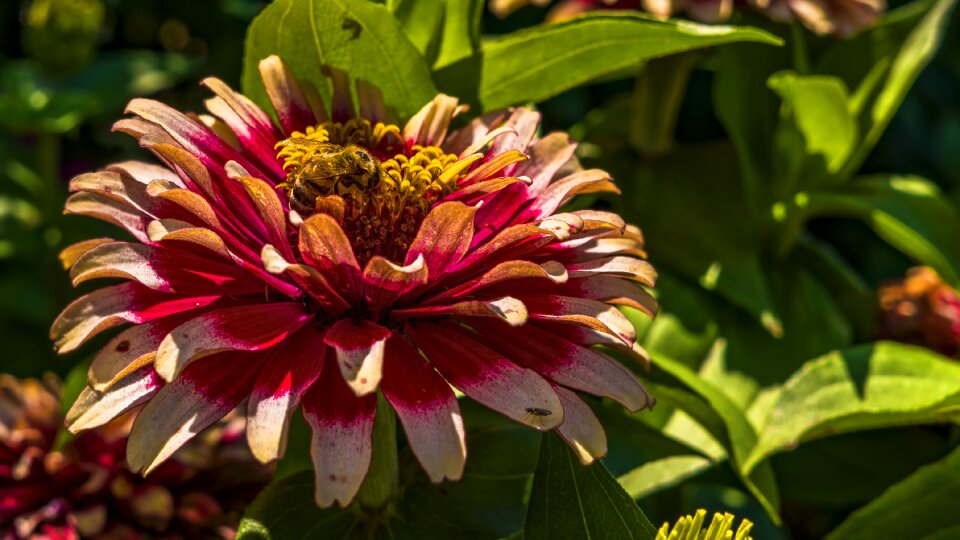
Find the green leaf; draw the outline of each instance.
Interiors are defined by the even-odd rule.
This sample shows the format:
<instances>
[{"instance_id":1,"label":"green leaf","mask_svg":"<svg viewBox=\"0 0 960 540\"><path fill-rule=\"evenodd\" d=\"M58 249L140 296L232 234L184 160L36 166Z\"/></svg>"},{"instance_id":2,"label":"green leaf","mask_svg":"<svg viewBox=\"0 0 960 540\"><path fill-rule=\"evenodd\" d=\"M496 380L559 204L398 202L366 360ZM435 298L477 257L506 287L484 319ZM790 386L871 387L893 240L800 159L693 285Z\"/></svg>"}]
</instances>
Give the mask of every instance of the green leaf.
<instances>
[{"instance_id":1,"label":"green leaf","mask_svg":"<svg viewBox=\"0 0 960 540\"><path fill-rule=\"evenodd\" d=\"M258 103L266 105L268 101L258 71L258 62L272 54L277 54L285 60L298 77L315 85L325 102L330 103L331 87L323 72L325 65L346 71L352 78L364 80L380 88L387 106L394 108L401 117L410 116L435 96L436 92L423 56L405 35L399 21L383 6L360 0L278 0L266 8L253 22L248 31L244 58L243 91Z\"/></svg>"},{"instance_id":2,"label":"green leaf","mask_svg":"<svg viewBox=\"0 0 960 540\"><path fill-rule=\"evenodd\" d=\"M716 72L713 88L713 105L718 118L735 146L742 174L737 180L748 202L747 206L755 212L762 212L769 195L769 176L772 172L772 160L771 141L777 120L780 101L766 83L769 75L790 67L790 51L795 44L788 41L784 47L770 47L760 48L746 44L732 44L719 49L713 59Z\"/></svg>"},{"instance_id":3,"label":"green leaf","mask_svg":"<svg viewBox=\"0 0 960 540\"><path fill-rule=\"evenodd\" d=\"M723 392L712 385L686 366L670 358L660 355L653 358L654 369L649 377L659 385L650 389L658 398L683 410L699 423L727 449L731 465L744 484L764 508L774 522L779 523L779 493L772 468L767 463L748 471L744 466L747 457L757 442L757 434L743 410ZM673 392L664 392L664 387L681 386ZM691 393L698 400L690 400Z\"/></svg>"},{"instance_id":4,"label":"green leaf","mask_svg":"<svg viewBox=\"0 0 960 540\"><path fill-rule=\"evenodd\" d=\"M844 432L911 424L940 422L957 417L960 406L960 365L926 349L894 343L880 342L838 351L809 362L784 384L778 399L767 415L759 439L746 460L744 467L748 472L774 453L792 448L806 440Z\"/></svg>"},{"instance_id":5,"label":"green leaf","mask_svg":"<svg viewBox=\"0 0 960 540\"><path fill-rule=\"evenodd\" d=\"M775 195L782 197L792 195L800 187L819 184L830 180L844 165L858 143L858 124L849 109L847 91L843 82L836 77L812 75L801 76L791 72L782 72L770 77L768 84L782 99L780 121L774 134L775 140L774 167L777 185Z\"/></svg>"},{"instance_id":6,"label":"green leaf","mask_svg":"<svg viewBox=\"0 0 960 540\"><path fill-rule=\"evenodd\" d=\"M957 502L960 498L960 447L943 460L922 468L905 480L893 486L882 495L854 513L842 524L828 536L828 540L851 540L864 539L877 540L909 538L919 540L925 540L957 538L960 533L960 515L957 511Z\"/></svg>"},{"instance_id":7,"label":"green leaf","mask_svg":"<svg viewBox=\"0 0 960 540\"><path fill-rule=\"evenodd\" d=\"M628 212L635 216L646 236L655 266L667 268L713 292L749 313L773 335L780 335L782 328L780 319L771 297L760 259L759 248L762 242L761 216L753 214L744 199L736 153L727 142L719 142L679 148L658 160L646 162L638 168L633 183L623 186L625 199L634 206Z\"/></svg>"},{"instance_id":8,"label":"green leaf","mask_svg":"<svg viewBox=\"0 0 960 540\"><path fill-rule=\"evenodd\" d=\"M853 93L852 110L858 114L863 141L848 161L841 176L850 177L856 172L891 120L919 74L934 56L946 31L955 0L918 1L888 14L881 23L846 42L837 45L825 53L819 64L818 72L838 75L843 78Z\"/></svg>"},{"instance_id":9,"label":"green leaf","mask_svg":"<svg viewBox=\"0 0 960 540\"><path fill-rule=\"evenodd\" d=\"M759 30L726 26L710 26L678 21L662 21L634 12L596 12L563 22L540 25L487 41L471 56L440 69L436 74L438 85L443 91L460 97L486 111L513 105L540 101L599 78L637 68L648 60L695 49L743 41L778 45L779 39Z\"/></svg>"},{"instance_id":10,"label":"green leaf","mask_svg":"<svg viewBox=\"0 0 960 540\"><path fill-rule=\"evenodd\" d=\"M405 490L399 513L402 520L416 531L431 531L431 538L461 538L492 539L506 537L522 529L534 472L537 466L538 432L509 420L469 400L460 400L467 433L468 457L463 477L460 481L431 484L410 456L406 463L416 471L416 480Z\"/></svg>"},{"instance_id":11,"label":"green leaf","mask_svg":"<svg viewBox=\"0 0 960 540\"><path fill-rule=\"evenodd\" d=\"M960 216L932 182L916 177L890 176L878 175L857 179L848 187L838 191L810 193L808 202L802 210L806 218L823 215L856 217L868 224L884 240L910 257L937 270L945 279L955 285L960 285L960 243L956 242L960 229Z\"/></svg>"},{"instance_id":12,"label":"green leaf","mask_svg":"<svg viewBox=\"0 0 960 540\"><path fill-rule=\"evenodd\" d=\"M654 539L656 530L631 497L623 489L599 461L584 467L558 436L548 432L542 439L539 462L536 473L524 531L525 540L599 538Z\"/></svg>"},{"instance_id":13,"label":"green leaf","mask_svg":"<svg viewBox=\"0 0 960 540\"><path fill-rule=\"evenodd\" d=\"M652 383L649 388L657 399L681 409L695 420L726 448L732 468L747 488L764 508L773 521L779 523L779 494L775 477L768 463L748 473L744 472L743 463L757 441L757 434L746 416L746 412L736 405L726 394L709 383L688 367L666 356L655 355L653 361L654 368L648 378Z\"/></svg>"},{"instance_id":14,"label":"green leaf","mask_svg":"<svg viewBox=\"0 0 960 540\"><path fill-rule=\"evenodd\" d=\"M435 68L444 66L471 55L479 48L483 2L479 0L404 0L395 7L394 14L400 21L407 36L421 52L429 65Z\"/></svg>"},{"instance_id":15,"label":"green leaf","mask_svg":"<svg viewBox=\"0 0 960 540\"><path fill-rule=\"evenodd\" d=\"M815 505L819 508L838 508L846 510L861 506L880 495L892 485L907 478L919 468L945 457L955 446L938 430L918 426L874 430L843 434L807 442L794 450L771 457L782 492L789 493L791 500Z\"/></svg>"},{"instance_id":16,"label":"green leaf","mask_svg":"<svg viewBox=\"0 0 960 540\"><path fill-rule=\"evenodd\" d=\"M273 483L262 492L247 509L240 524L237 536L237 540L284 540L290 538L349 538L358 526L358 513L337 508L327 509L318 508L314 500L314 480L312 471L304 471L286 477Z\"/></svg>"},{"instance_id":17,"label":"green leaf","mask_svg":"<svg viewBox=\"0 0 960 540\"><path fill-rule=\"evenodd\" d=\"M631 497L638 499L671 487L712 467L714 462L694 448L675 439L644 421L649 412L631 414L618 404L606 400L593 407L607 434L609 452L602 462Z\"/></svg>"},{"instance_id":18,"label":"green leaf","mask_svg":"<svg viewBox=\"0 0 960 540\"><path fill-rule=\"evenodd\" d=\"M432 65L438 54L443 33L443 27L447 5L446 0L401 0L392 13L402 24L404 33L423 55L428 65Z\"/></svg>"}]
</instances>

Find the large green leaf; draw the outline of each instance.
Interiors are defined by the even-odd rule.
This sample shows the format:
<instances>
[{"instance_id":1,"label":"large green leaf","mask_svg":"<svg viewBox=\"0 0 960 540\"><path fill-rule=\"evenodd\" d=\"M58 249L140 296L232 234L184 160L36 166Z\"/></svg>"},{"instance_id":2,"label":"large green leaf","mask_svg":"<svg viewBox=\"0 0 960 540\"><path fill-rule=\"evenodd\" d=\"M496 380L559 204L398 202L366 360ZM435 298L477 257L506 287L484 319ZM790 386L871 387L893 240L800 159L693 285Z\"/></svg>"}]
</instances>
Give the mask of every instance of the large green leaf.
<instances>
[{"instance_id":1,"label":"large green leaf","mask_svg":"<svg viewBox=\"0 0 960 540\"><path fill-rule=\"evenodd\" d=\"M353 78L367 81L380 88L387 106L395 108L400 117L413 114L436 95L427 64L422 55L406 36L399 21L383 6L362 0L277 0L265 9L253 22L248 31L244 59L243 87L246 94L262 105L268 102L258 71L258 62L272 54L277 54L286 61L297 76L314 84L323 98L329 103L332 88L323 72L325 65L344 70Z\"/></svg>"},{"instance_id":2,"label":"large green leaf","mask_svg":"<svg viewBox=\"0 0 960 540\"><path fill-rule=\"evenodd\" d=\"M723 26L708 26L678 21L661 21L643 14L631 12L616 13L597 12L570 20L536 26L485 42L474 55L444 67L436 73L438 85L443 91L460 97L486 111L513 105L540 101L582 84L641 65L648 60L690 50L736 42L749 41L768 44L779 44L778 39L758 29Z\"/></svg>"},{"instance_id":3,"label":"large green leaf","mask_svg":"<svg viewBox=\"0 0 960 540\"><path fill-rule=\"evenodd\" d=\"M541 441L540 458L535 477L524 532L525 540L598 538L653 539L657 531L631 497L623 489L599 461L589 466L582 466L576 457L557 435L548 432Z\"/></svg>"},{"instance_id":4,"label":"large green leaf","mask_svg":"<svg viewBox=\"0 0 960 540\"><path fill-rule=\"evenodd\" d=\"M859 141L858 125L849 110L847 90L843 82L835 77L813 75L801 76L791 72L782 72L771 77L767 83L782 99L780 120L775 135L774 169L776 176L776 196L783 197L792 195L799 187L819 184L828 180L842 168Z\"/></svg>"},{"instance_id":5,"label":"large green leaf","mask_svg":"<svg viewBox=\"0 0 960 540\"><path fill-rule=\"evenodd\" d=\"M852 110L858 114L863 140L847 163L841 176L851 176L856 172L891 120L919 74L934 56L946 31L955 0L922 0L887 15L881 23L851 40L837 45L825 53L819 64L818 72L836 75L844 79L853 95Z\"/></svg>"},{"instance_id":6,"label":"large green leaf","mask_svg":"<svg viewBox=\"0 0 960 540\"><path fill-rule=\"evenodd\" d=\"M960 242L956 241L960 233L960 216L932 182L916 177L878 176L859 178L841 191L810 192L808 203L801 210L806 217L829 215L845 215L859 218L872 227L880 237L907 255L922 263L934 267L947 281L960 286Z\"/></svg>"},{"instance_id":7,"label":"large green leaf","mask_svg":"<svg viewBox=\"0 0 960 540\"><path fill-rule=\"evenodd\" d=\"M894 343L880 342L838 351L809 362L793 377L785 383L775 404L769 409L759 439L745 461L744 468L748 471L761 464L772 454L792 448L806 440L838 433L909 424L939 422L958 417L960 413L960 365L926 349Z\"/></svg>"},{"instance_id":8,"label":"large green leaf","mask_svg":"<svg viewBox=\"0 0 960 540\"><path fill-rule=\"evenodd\" d=\"M483 2L479 0L403 0L393 7L395 16L400 20L407 36L423 54L429 65L436 67L441 67L471 55L479 48Z\"/></svg>"},{"instance_id":9,"label":"large green leaf","mask_svg":"<svg viewBox=\"0 0 960 540\"><path fill-rule=\"evenodd\" d=\"M960 498L960 447L943 460L922 468L905 480L895 485L869 504L853 513L844 523L828 536L828 540L898 540L906 538L918 540L946 540L960 536L960 515L957 511L957 502Z\"/></svg>"},{"instance_id":10,"label":"large green leaf","mask_svg":"<svg viewBox=\"0 0 960 540\"><path fill-rule=\"evenodd\" d=\"M657 398L684 411L699 423L727 449L731 465L746 487L757 499L775 522L779 522L779 493L772 468L766 462L749 471L743 467L747 458L757 441L757 434L743 410L723 392L705 380L685 365L667 357L661 355L654 358L654 368L649 377L655 384L651 390Z\"/></svg>"}]
</instances>

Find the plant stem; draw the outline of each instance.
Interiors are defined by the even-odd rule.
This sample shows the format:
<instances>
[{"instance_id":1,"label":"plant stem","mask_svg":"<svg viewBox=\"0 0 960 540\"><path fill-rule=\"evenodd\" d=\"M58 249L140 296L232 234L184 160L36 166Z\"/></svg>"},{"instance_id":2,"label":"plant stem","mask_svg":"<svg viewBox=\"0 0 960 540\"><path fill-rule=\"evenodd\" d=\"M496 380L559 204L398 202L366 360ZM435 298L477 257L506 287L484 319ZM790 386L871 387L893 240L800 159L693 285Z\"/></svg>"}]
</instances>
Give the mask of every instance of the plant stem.
<instances>
[{"instance_id":1,"label":"plant stem","mask_svg":"<svg viewBox=\"0 0 960 540\"><path fill-rule=\"evenodd\" d=\"M357 495L357 502L364 510L382 510L392 501L398 490L399 482L395 413L386 401L382 394L378 392L376 418L373 429L372 440L372 454L370 467Z\"/></svg>"},{"instance_id":2,"label":"plant stem","mask_svg":"<svg viewBox=\"0 0 960 540\"><path fill-rule=\"evenodd\" d=\"M630 142L634 148L643 154L656 156L664 154L669 151L672 145L678 114L684 98L688 79L702 56L697 52L689 52L669 57L650 60L637 78L633 98L633 116L630 127Z\"/></svg>"}]
</instances>

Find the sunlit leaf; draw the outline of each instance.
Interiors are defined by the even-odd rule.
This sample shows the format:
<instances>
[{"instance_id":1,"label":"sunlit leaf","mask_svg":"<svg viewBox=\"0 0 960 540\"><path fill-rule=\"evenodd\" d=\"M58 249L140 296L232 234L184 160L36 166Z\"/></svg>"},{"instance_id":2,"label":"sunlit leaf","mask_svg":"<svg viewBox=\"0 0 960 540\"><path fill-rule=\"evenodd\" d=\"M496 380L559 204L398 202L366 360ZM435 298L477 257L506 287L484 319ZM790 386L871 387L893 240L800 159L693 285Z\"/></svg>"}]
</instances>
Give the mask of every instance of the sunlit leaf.
<instances>
[{"instance_id":1,"label":"sunlit leaf","mask_svg":"<svg viewBox=\"0 0 960 540\"><path fill-rule=\"evenodd\" d=\"M361 0L278 0L266 8L253 22L248 31L244 60L243 87L245 93L260 104L268 104L257 66L261 60L272 54L281 55L297 76L314 84L324 101L330 103L331 86L323 72L326 65L346 71L352 78L364 80L378 87L383 94L385 102L403 116L412 115L436 94L425 59L403 32L400 22L383 6Z\"/></svg>"},{"instance_id":2,"label":"sunlit leaf","mask_svg":"<svg viewBox=\"0 0 960 540\"><path fill-rule=\"evenodd\" d=\"M647 60L696 49L743 41L750 41L766 44L779 44L778 39L757 29L725 26L709 26L673 20L663 21L635 12L595 12L567 21L536 26L484 42L474 55L444 67L436 73L438 85L442 90L479 105L485 111L513 105L539 101L599 78L640 66Z\"/></svg>"},{"instance_id":3,"label":"sunlit leaf","mask_svg":"<svg viewBox=\"0 0 960 540\"><path fill-rule=\"evenodd\" d=\"M744 468L748 471L760 464L770 455L792 448L806 440L838 433L910 424L942 422L957 417L960 400L960 365L926 349L894 343L880 342L843 350L809 362L784 384L776 403L769 410L758 440L745 462Z\"/></svg>"}]
</instances>

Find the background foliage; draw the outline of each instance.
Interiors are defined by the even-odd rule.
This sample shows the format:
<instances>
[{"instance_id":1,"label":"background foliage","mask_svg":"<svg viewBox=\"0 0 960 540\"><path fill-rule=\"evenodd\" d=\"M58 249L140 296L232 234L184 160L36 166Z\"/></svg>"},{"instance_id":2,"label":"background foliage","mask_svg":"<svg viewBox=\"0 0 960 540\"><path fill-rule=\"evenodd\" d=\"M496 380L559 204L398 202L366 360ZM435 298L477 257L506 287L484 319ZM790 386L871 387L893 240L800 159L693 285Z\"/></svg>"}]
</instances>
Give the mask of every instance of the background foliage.
<instances>
[{"instance_id":1,"label":"background foliage","mask_svg":"<svg viewBox=\"0 0 960 540\"><path fill-rule=\"evenodd\" d=\"M396 0L378 4L360 0L252 0L111 2L66 27L32 21L26 5L7 4L0 12L0 335L4 346L2 371L24 376L53 371L65 375L81 358L57 359L51 350L46 330L59 309L75 295L57 261L58 250L71 241L105 234L94 221L60 215L69 177L108 162L141 154L132 142L108 131L131 96L150 95L184 110L200 110L205 95L195 81L215 74L259 100L265 96L251 66L270 53L282 53L300 76L323 82L319 66L327 63L380 86L388 103L402 114L414 112L438 90L459 96L479 113L511 105L535 104L544 114L545 130L568 129L578 141L581 161L610 170L625 193L618 199L590 201L597 207L613 206L643 228L659 278L660 317L653 323L634 317L655 366L642 376L659 403L655 411L630 415L600 400L593 403L611 441L605 462L582 469L553 435L541 436L464 402L471 454L463 482L430 485L406 452L402 496L387 522L371 522L353 511L321 511L313 505L303 434L294 429L290 454L278 469L277 480L249 509L240 538L337 537L388 532L391 537L545 538L570 537L651 538L656 524L703 506L753 518L756 538L946 538L960 531L960 519L951 509L960 485L957 414L960 409L960 363L923 348L876 340L876 288L918 263L934 267L953 288L960 284L960 17L951 0L919 0L894 8L877 26L843 42L741 13L728 28L658 20L634 12L602 13L543 27L544 8L526 7L505 20L493 19L478 0Z\"/></svg>"}]
</instances>

